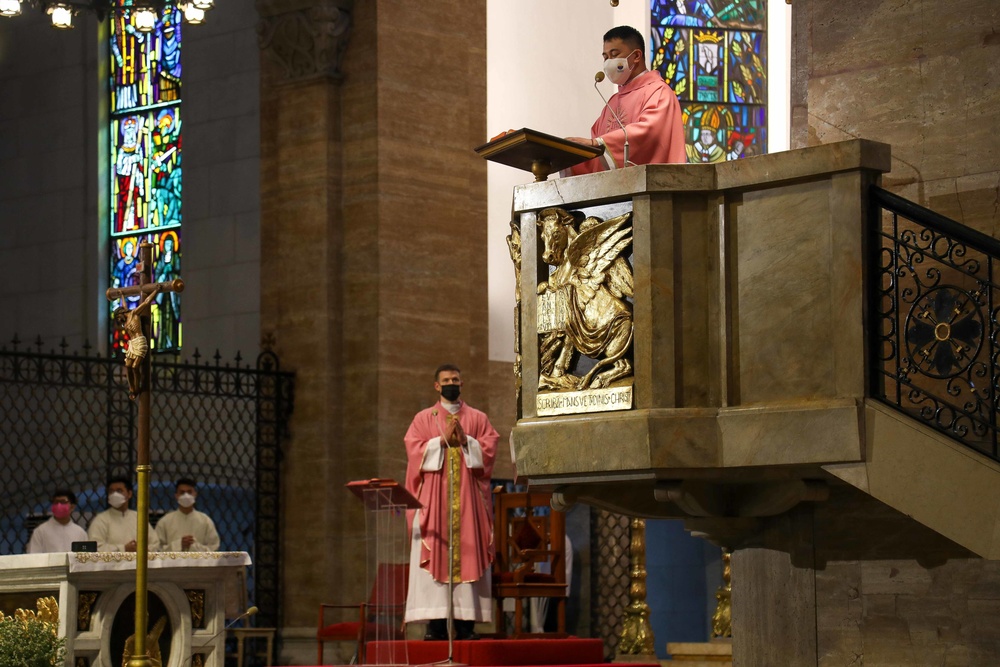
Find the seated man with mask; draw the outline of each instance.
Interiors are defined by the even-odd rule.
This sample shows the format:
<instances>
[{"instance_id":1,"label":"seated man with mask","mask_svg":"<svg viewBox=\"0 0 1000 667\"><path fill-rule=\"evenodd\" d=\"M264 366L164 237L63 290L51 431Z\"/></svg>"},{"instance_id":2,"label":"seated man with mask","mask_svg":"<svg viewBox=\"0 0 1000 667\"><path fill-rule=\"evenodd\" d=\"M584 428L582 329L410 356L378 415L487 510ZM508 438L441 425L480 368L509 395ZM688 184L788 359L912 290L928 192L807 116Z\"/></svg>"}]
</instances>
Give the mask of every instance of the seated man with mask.
<instances>
[{"instance_id":1,"label":"seated man with mask","mask_svg":"<svg viewBox=\"0 0 1000 667\"><path fill-rule=\"evenodd\" d=\"M84 529L71 520L71 515L76 506L77 501L74 493L65 489L56 489L51 496L51 517L46 521L35 528L26 549L26 553L68 552L72 550L72 542L87 541L87 535Z\"/></svg>"},{"instance_id":2,"label":"seated man with mask","mask_svg":"<svg viewBox=\"0 0 1000 667\"><path fill-rule=\"evenodd\" d=\"M97 542L98 551L113 552L135 552L137 548L137 536L138 514L134 511L129 509L128 504L133 495L131 481L125 477L113 477L107 483L108 501L111 507L94 517L88 529L89 539ZM158 551L160 547L158 538L152 527L148 527L148 551Z\"/></svg>"},{"instance_id":3,"label":"seated man with mask","mask_svg":"<svg viewBox=\"0 0 1000 667\"><path fill-rule=\"evenodd\" d=\"M220 539L214 523L210 517L194 508L198 492L194 480L182 477L175 482L175 497L179 508L167 514L157 523L156 531L163 551L195 551L200 552L219 551Z\"/></svg>"}]
</instances>

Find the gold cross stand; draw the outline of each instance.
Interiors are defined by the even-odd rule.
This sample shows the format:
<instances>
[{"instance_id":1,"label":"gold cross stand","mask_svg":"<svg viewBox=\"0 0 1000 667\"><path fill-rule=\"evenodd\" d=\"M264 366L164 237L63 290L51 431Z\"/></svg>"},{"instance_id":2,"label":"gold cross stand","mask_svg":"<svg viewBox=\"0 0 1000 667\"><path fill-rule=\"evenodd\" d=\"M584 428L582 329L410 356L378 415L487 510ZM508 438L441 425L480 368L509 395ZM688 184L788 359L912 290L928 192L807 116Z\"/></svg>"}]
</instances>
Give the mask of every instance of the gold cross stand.
<instances>
[{"instance_id":1,"label":"gold cross stand","mask_svg":"<svg viewBox=\"0 0 1000 667\"><path fill-rule=\"evenodd\" d=\"M151 363L147 345L150 335L150 307L157 294L164 292L181 292L184 288L183 280L177 279L163 283L154 283L152 279L152 243L141 243L139 247L140 262L135 271L139 277L139 285L107 289L106 296L110 302L121 298L123 307L115 311L115 323L131 335L125 361L131 399L138 400L137 479L138 495L137 504L136 589L134 651L127 667L153 667L147 649L148 602L147 589L149 493L150 455L150 389ZM143 299L135 309L128 310L123 298L137 295Z\"/></svg>"}]
</instances>

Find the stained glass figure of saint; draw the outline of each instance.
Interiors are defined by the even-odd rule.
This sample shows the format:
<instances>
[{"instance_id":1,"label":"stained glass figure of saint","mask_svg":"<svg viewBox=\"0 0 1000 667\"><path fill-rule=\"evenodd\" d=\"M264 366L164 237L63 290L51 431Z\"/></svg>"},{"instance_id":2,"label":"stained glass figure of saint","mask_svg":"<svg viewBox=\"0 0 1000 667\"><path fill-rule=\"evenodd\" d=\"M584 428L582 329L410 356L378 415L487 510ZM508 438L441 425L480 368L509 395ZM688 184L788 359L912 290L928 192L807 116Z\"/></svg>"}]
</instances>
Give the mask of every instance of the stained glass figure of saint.
<instances>
[{"instance_id":1,"label":"stained glass figure of saint","mask_svg":"<svg viewBox=\"0 0 1000 667\"><path fill-rule=\"evenodd\" d=\"M766 137L766 0L651 0L652 68L659 70L679 98L685 123L686 150L690 162L716 162L765 153L767 148Z\"/></svg>"},{"instance_id":2,"label":"stained glass figure of saint","mask_svg":"<svg viewBox=\"0 0 1000 667\"><path fill-rule=\"evenodd\" d=\"M181 12L172 4L164 4L152 32L145 33L135 29L129 0L118 0L123 6L112 15L109 55L110 136L110 224L109 283L112 288L133 285L135 280L139 244L145 241L154 245L154 280L168 281L179 275L182 235ZM153 351L178 351L181 343L181 295L164 291L151 305L150 314L153 324L149 347ZM121 331L112 327L111 343L114 350L121 350ZM111 302L112 310L120 305L135 306L126 298L125 303Z\"/></svg>"}]
</instances>

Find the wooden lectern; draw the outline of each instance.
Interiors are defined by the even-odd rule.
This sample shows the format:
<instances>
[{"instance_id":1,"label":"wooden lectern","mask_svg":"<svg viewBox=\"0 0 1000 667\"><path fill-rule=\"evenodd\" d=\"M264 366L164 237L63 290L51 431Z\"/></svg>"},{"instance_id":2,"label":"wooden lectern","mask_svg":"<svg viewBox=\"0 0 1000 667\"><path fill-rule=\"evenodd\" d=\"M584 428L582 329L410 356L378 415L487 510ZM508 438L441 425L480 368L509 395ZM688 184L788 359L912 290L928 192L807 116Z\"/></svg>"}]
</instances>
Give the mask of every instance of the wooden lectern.
<instances>
[{"instance_id":1,"label":"wooden lectern","mask_svg":"<svg viewBox=\"0 0 1000 667\"><path fill-rule=\"evenodd\" d=\"M603 148L587 146L529 129L525 128L520 130L508 132L475 149L476 153L485 159L534 173L535 181L545 181L550 174L599 156L604 152Z\"/></svg>"}]
</instances>

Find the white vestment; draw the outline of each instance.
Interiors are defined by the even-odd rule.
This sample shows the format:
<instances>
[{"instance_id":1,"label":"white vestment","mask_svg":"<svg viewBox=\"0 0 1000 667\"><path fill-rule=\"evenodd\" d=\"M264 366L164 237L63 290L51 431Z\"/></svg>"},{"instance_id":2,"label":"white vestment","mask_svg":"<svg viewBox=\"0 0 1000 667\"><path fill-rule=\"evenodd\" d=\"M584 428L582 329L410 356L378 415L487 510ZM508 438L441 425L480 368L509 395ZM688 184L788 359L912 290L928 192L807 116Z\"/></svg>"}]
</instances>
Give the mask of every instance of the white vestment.
<instances>
[{"instance_id":1,"label":"white vestment","mask_svg":"<svg viewBox=\"0 0 1000 667\"><path fill-rule=\"evenodd\" d=\"M163 551L184 551L181 541L184 536L189 535L194 536L194 541L187 551L206 552L219 550L220 540L214 523L211 518L196 509L186 514L179 510L174 510L161 518L156 527L156 533Z\"/></svg>"},{"instance_id":2,"label":"white vestment","mask_svg":"<svg viewBox=\"0 0 1000 667\"><path fill-rule=\"evenodd\" d=\"M88 541L87 533L82 527L71 521L64 525L52 517L35 528L26 549L26 553L32 554L36 553L67 552L71 551L71 543L75 541Z\"/></svg>"},{"instance_id":3,"label":"white vestment","mask_svg":"<svg viewBox=\"0 0 1000 667\"><path fill-rule=\"evenodd\" d=\"M89 539L98 542L98 551L124 552L127 543L137 539L138 514L132 510L127 510L123 513L116 509L111 508L95 516L91 522L88 531ZM148 531L148 551L160 551L159 541L155 531L149 526Z\"/></svg>"},{"instance_id":4,"label":"white vestment","mask_svg":"<svg viewBox=\"0 0 1000 667\"><path fill-rule=\"evenodd\" d=\"M420 546L419 509L415 514L412 530L410 569L405 619L406 623L446 618L448 614L448 584L435 581L429 572L420 567ZM492 606L491 573L488 568L477 582L454 584L453 590L454 610L454 619L488 623L492 621Z\"/></svg>"}]
</instances>

